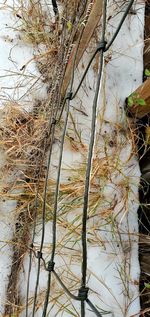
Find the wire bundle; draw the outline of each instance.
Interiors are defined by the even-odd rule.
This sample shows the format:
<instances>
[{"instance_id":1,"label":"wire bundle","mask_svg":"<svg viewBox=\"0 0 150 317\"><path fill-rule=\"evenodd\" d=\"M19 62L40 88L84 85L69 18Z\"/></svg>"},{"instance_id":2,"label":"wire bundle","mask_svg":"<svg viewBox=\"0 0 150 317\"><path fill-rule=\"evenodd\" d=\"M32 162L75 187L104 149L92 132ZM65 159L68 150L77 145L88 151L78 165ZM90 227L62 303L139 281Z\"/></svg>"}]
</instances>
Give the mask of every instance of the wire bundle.
<instances>
[{"instance_id":1,"label":"wire bundle","mask_svg":"<svg viewBox=\"0 0 150 317\"><path fill-rule=\"evenodd\" d=\"M42 233L40 247L39 251L35 255L38 261L38 266L32 313L32 317L34 317L35 313L39 281L40 274L41 260L44 264L45 269L48 273L47 286L43 310L42 317L46 317L51 287L51 275L53 274L65 292L67 294L73 299L81 302L81 317L85 317L85 301L97 317L102 317L102 315L88 297L87 276L87 226L88 206L90 183L90 178L95 137L97 110L97 104L102 75L104 54L111 46L115 40L120 30L122 25L128 14L135 0L130 1L116 30L111 40L107 43L105 37L106 30L107 4L107 0L103 0L103 22L101 39L87 66L85 71L74 93L72 92L74 80L76 58L79 46L85 25L88 20L92 7L92 1L87 10L87 11L79 38L74 57L72 74L69 91L67 93L63 103L60 115L58 117L58 109L56 109L53 116L50 121L50 125L49 134L51 138L46 172L43 198L42 219ZM82 221L82 230L81 234L82 246L82 272L81 285L77 295L72 294L67 288L56 272L55 269L56 234L57 222L58 201L59 195L60 180L62 160L64 145L71 102L76 96L94 59L98 53L100 56L100 60L95 93L92 110L91 132L89 148L87 162L85 182ZM50 165L51 163L52 147L54 139L55 127L60 120L65 106L66 105L65 121L61 138L59 160L57 177L55 194L52 227L52 250L48 264L46 264L42 254L45 234L45 223L46 209L47 193L48 177ZM29 263L27 287L26 306L26 317L28 317L28 307L29 291L33 249L36 224L37 204L37 197L36 195L34 225L33 231L32 242L30 246L30 259ZM57 7L57 3L53 0L53 8Z\"/></svg>"}]
</instances>

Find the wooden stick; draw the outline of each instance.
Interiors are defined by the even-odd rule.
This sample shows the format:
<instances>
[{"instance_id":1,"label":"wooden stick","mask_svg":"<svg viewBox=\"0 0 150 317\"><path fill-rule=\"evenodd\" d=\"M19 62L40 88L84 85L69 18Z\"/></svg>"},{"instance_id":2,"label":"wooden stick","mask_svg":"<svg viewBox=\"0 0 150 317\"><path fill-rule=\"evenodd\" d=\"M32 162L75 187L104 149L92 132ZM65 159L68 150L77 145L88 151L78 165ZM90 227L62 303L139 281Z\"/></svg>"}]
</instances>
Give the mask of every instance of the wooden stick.
<instances>
[{"instance_id":1,"label":"wooden stick","mask_svg":"<svg viewBox=\"0 0 150 317\"><path fill-rule=\"evenodd\" d=\"M90 41L95 29L97 25L100 20L102 13L102 0L95 0L93 7L87 22L81 39L76 59L76 67L77 67L88 45ZM76 49L76 45L75 45L69 61L68 64L66 71L62 88L62 96L64 96L66 92L66 90L69 84L71 77L73 64L74 56Z\"/></svg>"}]
</instances>

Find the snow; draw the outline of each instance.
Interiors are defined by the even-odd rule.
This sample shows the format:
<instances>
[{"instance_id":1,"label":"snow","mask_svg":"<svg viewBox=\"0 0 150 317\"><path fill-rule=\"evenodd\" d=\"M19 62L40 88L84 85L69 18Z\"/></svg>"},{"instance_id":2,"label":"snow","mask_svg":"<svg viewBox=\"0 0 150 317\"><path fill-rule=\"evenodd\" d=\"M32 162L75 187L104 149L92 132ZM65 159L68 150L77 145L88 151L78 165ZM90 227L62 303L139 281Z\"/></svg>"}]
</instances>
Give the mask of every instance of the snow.
<instances>
[{"instance_id":1,"label":"snow","mask_svg":"<svg viewBox=\"0 0 150 317\"><path fill-rule=\"evenodd\" d=\"M130 136L129 121L126 117L124 110L125 98L141 84L143 69L143 41L144 19L144 2L136 1L135 7L136 15L129 15L112 47L105 55L105 62L102 86L98 104L97 126L94 159L106 168L108 177L104 176L100 170L90 190L95 194L95 184L98 184L101 198L95 216L88 219L88 276L89 298L98 309L107 312L107 317L130 317L140 312L139 289L138 285L140 272L138 253L138 218L137 211L139 203L138 198L138 189L140 174L137 156L133 152L133 143ZM15 32L10 29L18 24L15 18L6 6L0 12L0 28L1 32L0 41L0 68L1 108L6 100L14 100L27 110L32 111L31 106L36 98L46 98L46 85L42 82L34 60L23 71L19 70L32 59L34 54L34 48L30 45L23 42L19 37L19 32ZM89 142L92 107L92 102L94 95L96 74L92 66L87 75L84 83L75 100L71 102L71 113L84 145L84 151L79 146L79 152L73 148L70 141L66 137L63 156L61 179L61 184L70 184L69 178L73 178L85 164ZM75 218L82 213L82 208L79 204L78 208L71 208L70 212L62 218L68 224L68 228L59 225L57 231L57 242L58 246L56 258L56 270L67 283L73 274L75 285L79 285L81 274L81 243L79 239L74 247L75 235L72 231L71 241L68 241L67 230L74 220L75 225L79 220ZM0 270L0 280L3 281L0 286L0 312L3 313L5 301L5 295L11 266L12 246L7 242L12 240L14 229L14 216L13 212L16 206L16 201L1 202L1 227L0 240L1 245ZM76 311L76 316L80 316L80 304L69 300L53 278L51 287L55 294L60 292L59 304L54 306L50 303L48 308L49 316L58 316L69 317L70 313L66 309L59 311L59 306L66 303L71 311ZM109 0L108 11L109 22L107 28L107 39L111 38L122 15L112 0ZM26 289L24 286L27 280L29 256L26 254L20 276L19 289L22 303L25 304ZM57 139L53 147L52 162L49 177L56 180L60 144ZM51 235L51 220L46 225L44 245L44 256L47 262L49 258ZM42 267L38 292L39 296L39 302L43 302L47 279L47 273ZM91 53L93 43L89 50L85 53L76 73L75 77L74 90ZM34 257L31 272L30 295L31 299L34 293L37 267L37 261ZM67 131L70 136L76 138L70 117ZM41 232L39 224L35 241L36 248L40 244ZM86 317L95 316L86 304ZM59 202L60 210L66 200L69 205L70 199L66 197ZM38 308L35 317L41 316L42 308ZM111 209L113 210L109 217L102 216ZM62 241L69 250L61 246ZM19 316L25 317L24 310ZM32 312L32 307L28 310ZM71 289L77 289L76 286Z\"/></svg>"},{"instance_id":2,"label":"snow","mask_svg":"<svg viewBox=\"0 0 150 317\"><path fill-rule=\"evenodd\" d=\"M22 66L32 59L33 59L34 49L32 46L23 44L19 37L19 32L13 30L18 27L18 22L12 12L13 1L5 1L3 5L1 2L0 15L0 105L0 112L7 102L15 102L28 111L31 109L31 104L36 98L41 99L45 97L46 93L46 85L42 83L40 76L41 76L37 69L35 62L33 60L24 71L21 71ZM5 296L8 283L8 278L10 274L12 261L11 258L13 253L12 246L12 240L15 227L15 218L14 214L17 203L17 201L9 199L4 201L2 194L0 201L0 256L0 298L0 314L2 314L6 300ZM5 184L9 182L10 175L3 175L3 170L5 163L5 155L1 149L0 158L0 164L2 177L1 184L1 189L5 188Z\"/></svg>"},{"instance_id":3,"label":"snow","mask_svg":"<svg viewBox=\"0 0 150 317\"><path fill-rule=\"evenodd\" d=\"M41 76L37 69L36 65L33 59L34 52L34 48L30 45L24 43L19 36L19 32L13 30L19 28L19 21L17 21L12 12L9 8L9 0L3 9L2 6L0 13L0 17L1 21L0 28L1 33L0 38L0 76L1 98L1 106L5 101L12 100L19 102L17 103L23 104L23 107L27 110L31 109L29 105L35 98L41 99L45 97L46 89L46 85L43 84L40 78ZM28 64L25 70L21 68L27 64ZM29 64L28 63L31 60Z\"/></svg>"}]
</instances>

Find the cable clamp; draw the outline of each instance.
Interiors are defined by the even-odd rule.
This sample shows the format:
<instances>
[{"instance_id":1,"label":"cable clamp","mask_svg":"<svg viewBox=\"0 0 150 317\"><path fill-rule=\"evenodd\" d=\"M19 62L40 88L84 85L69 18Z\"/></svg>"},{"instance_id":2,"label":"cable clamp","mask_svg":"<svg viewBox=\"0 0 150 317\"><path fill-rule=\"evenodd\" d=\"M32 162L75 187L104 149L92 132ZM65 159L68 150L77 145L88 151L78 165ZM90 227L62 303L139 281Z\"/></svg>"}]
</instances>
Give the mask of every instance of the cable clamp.
<instances>
[{"instance_id":1,"label":"cable clamp","mask_svg":"<svg viewBox=\"0 0 150 317\"><path fill-rule=\"evenodd\" d=\"M89 288L85 287L81 287L79 290L78 295L81 301L84 301L88 298L88 294Z\"/></svg>"},{"instance_id":2,"label":"cable clamp","mask_svg":"<svg viewBox=\"0 0 150 317\"><path fill-rule=\"evenodd\" d=\"M47 271L51 272L54 271L55 262L51 261L48 262Z\"/></svg>"},{"instance_id":3,"label":"cable clamp","mask_svg":"<svg viewBox=\"0 0 150 317\"><path fill-rule=\"evenodd\" d=\"M66 100L69 99L67 100L72 100L73 92L68 92L66 96Z\"/></svg>"},{"instance_id":4,"label":"cable clamp","mask_svg":"<svg viewBox=\"0 0 150 317\"><path fill-rule=\"evenodd\" d=\"M102 41L98 43L97 48L98 51L101 50L105 51L106 45L107 45L107 41Z\"/></svg>"},{"instance_id":5,"label":"cable clamp","mask_svg":"<svg viewBox=\"0 0 150 317\"><path fill-rule=\"evenodd\" d=\"M40 251L37 251L37 255L35 256L39 259L42 259L43 255L44 254Z\"/></svg>"}]
</instances>

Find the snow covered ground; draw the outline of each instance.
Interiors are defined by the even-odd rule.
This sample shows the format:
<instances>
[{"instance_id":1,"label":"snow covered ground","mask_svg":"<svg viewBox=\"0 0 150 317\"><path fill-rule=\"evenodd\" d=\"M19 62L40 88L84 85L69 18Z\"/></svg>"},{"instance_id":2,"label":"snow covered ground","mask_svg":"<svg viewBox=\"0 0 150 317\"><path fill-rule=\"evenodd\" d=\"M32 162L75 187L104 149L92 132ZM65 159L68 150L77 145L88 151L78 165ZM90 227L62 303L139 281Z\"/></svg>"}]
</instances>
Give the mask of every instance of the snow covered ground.
<instances>
[{"instance_id":1,"label":"snow covered ground","mask_svg":"<svg viewBox=\"0 0 150 317\"><path fill-rule=\"evenodd\" d=\"M138 316L140 309L138 284L140 271L138 256L138 187L140 174L138 162L134 147L129 121L126 117L124 110L124 102L126 97L142 83L143 61L144 1L136 1L133 14L129 14L118 36L110 50L105 55L105 64L103 74L103 80L99 97L95 149L93 160L93 176L90 194L90 207L88 223L88 276L89 298L98 309L108 313L107 316L124 317ZM75 100L71 102L71 107L66 139L64 148L60 188L61 196L59 203L59 211L65 207L65 212L60 219L67 225L58 224L57 239L56 271L67 284L71 284L72 290L77 290L80 284L81 268L80 218L82 211L82 201L84 182L85 165L89 141L92 105L95 90L96 70L95 60L88 73L84 83ZM30 45L23 42L19 36L19 32L15 31L18 23L10 8L13 4L8 1L1 5L0 16L0 66L1 108L7 101L15 101L27 110L31 110L31 106L36 98L46 98L46 85L42 81L34 60L22 71L22 66L32 59L35 49ZM14 211L17 201L5 201L1 200L1 219L1 229L0 236L1 246L0 269L0 311L2 315L6 300L5 295L11 267L12 248L11 243L14 230ZM80 316L80 305L67 297L53 278L52 296L60 294L59 299L53 307L54 299L48 306L49 316L57 316L70 317L72 311L73 316ZM107 39L111 38L122 16L122 12L126 5L117 4L110 0L108 4L108 14ZM28 253L25 258L18 286L23 306L25 302L26 290L25 285L27 280L28 266ZM60 144L58 138L53 147L52 162L49 175L50 180L56 180ZM40 308L36 311L35 317L41 316L42 308L40 304L43 301L47 278L47 273L42 269L40 278L38 303ZM74 90L93 49L92 43L84 55L75 75ZM51 221L47 221L44 248L44 256L47 262L50 250L51 230ZM34 296L37 264L37 260L33 258L30 286L30 298ZM35 245L39 245L41 236L40 225L38 225ZM95 316L86 305L86 317ZM1 150L1 165L3 170L4 160L4 154ZM72 199L71 192L75 191L74 197L79 199ZM24 309L19 316L25 317ZM1 186L2 188L4 180L2 177ZM72 230L68 240L68 232ZM93 206L93 196L96 202ZM33 309L31 304L29 311ZM73 143L72 139L78 141ZM78 132L76 134L74 126ZM51 191L55 190L50 187Z\"/></svg>"},{"instance_id":2,"label":"snow covered ground","mask_svg":"<svg viewBox=\"0 0 150 317\"><path fill-rule=\"evenodd\" d=\"M18 27L18 20L13 14L13 1L9 1L0 4L0 105L2 110L6 104L8 107L10 103L16 103L27 110L31 109L31 105L35 99L45 97L46 91L46 85L43 85L41 80L34 61L30 63L29 67L24 71L20 71L23 65L33 58L34 48L30 45L25 45L19 37L19 32L16 31ZM0 206L0 250L1 254L0 259L0 314L2 314L5 302L5 295L9 276L11 268L12 244L13 233L15 228L15 224L14 220L15 218L14 214L17 203L17 201L4 199L3 195L1 195ZM6 171L4 169L6 162L6 156L1 146L0 153L1 179L1 194L5 187L10 181L10 175L5 175ZM1 119L2 117L2 111L1 113Z\"/></svg>"}]
</instances>

